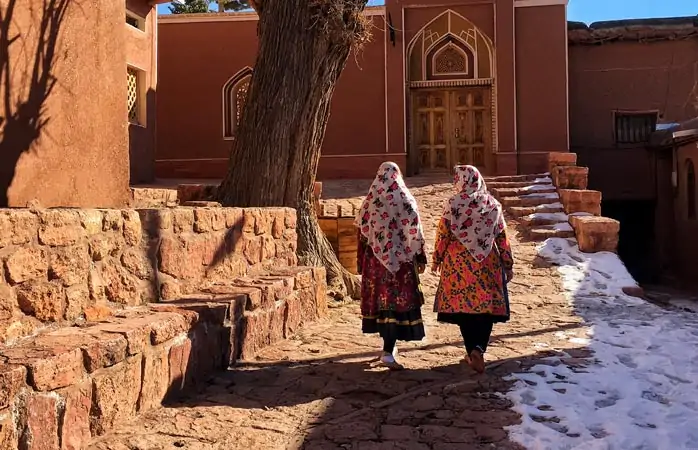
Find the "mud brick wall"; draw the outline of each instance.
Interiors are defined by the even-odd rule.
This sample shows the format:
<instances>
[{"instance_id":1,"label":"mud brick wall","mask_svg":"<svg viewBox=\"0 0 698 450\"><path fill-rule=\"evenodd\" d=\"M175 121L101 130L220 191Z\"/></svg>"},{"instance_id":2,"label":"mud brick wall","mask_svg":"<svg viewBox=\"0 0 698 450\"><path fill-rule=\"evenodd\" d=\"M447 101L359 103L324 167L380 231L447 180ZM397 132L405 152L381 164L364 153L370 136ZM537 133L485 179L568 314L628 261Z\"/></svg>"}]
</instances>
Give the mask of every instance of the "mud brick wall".
<instances>
[{"instance_id":1,"label":"mud brick wall","mask_svg":"<svg viewBox=\"0 0 698 450\"><path fill-rule=\"evenodd\" d=\"M206 283L262 273L266 268L296 266L296 215L293 209L179 208L107 210L49 209L42 210L0 209L0 344L13 342L19 338L31 335L49 323L74 324L92 320L116 308L174 299L180 295L195 293Z\"/></svg>"}]
</instances>

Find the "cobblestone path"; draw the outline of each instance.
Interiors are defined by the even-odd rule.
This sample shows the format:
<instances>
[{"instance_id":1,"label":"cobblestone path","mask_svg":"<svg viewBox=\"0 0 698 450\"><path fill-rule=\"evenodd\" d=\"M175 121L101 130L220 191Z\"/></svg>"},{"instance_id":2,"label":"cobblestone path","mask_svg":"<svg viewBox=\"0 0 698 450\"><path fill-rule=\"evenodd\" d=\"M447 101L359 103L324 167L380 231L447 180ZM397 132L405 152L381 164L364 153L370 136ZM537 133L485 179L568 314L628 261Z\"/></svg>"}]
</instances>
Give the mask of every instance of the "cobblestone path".
<instances>
[{"instance_id":1,"label":"cobblestone path","mask_svg":"<svg viewBox=\"0 0 698 450\"><path fill-rule=\"evenodd\" d=\"M158 409L93 442L92 449L333 449L509 449L520 448L508 440L506 426L517 423L519 419L504 394L509 387L505 375L522 370L562 349L572 356L585 354L584 349L573 349L569 336L584 335L582 326L563 296L556 273L537 260L534 243L518 242L513 221L510 225L516 261L515 276L510 285L512 321L496 326L487 359L490 365L487 374L478 376L460 362L464 355L457 326L437 325L431 304L438 279L429 272L422 277L428 304L422 309L427 325L427 338L422 343L398 343L400 359L409 370L392 373L374 365L381 345L378 337L361 335L358 304L350 304L332 308L328 317L304 329L295 337L266 350L255 360L220 374L210 384L180 403ZM451 193L451 185L443 180L414 178L407 181L418 200L431 252L437 223L444 200ZM358 203L368 187L368 181L325 183L323 195L329 210L336 204Z\"/></svg>"}]
</instances>

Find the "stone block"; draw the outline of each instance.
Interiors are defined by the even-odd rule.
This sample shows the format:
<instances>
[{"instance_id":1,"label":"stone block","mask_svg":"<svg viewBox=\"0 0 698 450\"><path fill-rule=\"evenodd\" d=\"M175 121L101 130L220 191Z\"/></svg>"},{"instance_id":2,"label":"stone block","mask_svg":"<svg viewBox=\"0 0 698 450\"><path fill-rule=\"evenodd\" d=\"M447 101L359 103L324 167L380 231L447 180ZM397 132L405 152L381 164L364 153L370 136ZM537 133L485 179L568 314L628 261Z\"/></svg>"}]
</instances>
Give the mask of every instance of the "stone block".
<instances>
[{"instance_id":1,"label":"stone block","mask_svg":"<svg viewBox=\"0 0 698 450\"><path fill-rule=\"evenodd\" d=\"M252 213L255 217L255 234L260 235L264 235L271 234L272 230L273 223L273 219L272 212L275 210L272 208L252 208Z\"/></svg>"},{"instance_id":2,"label":"stone block","mask_svg":"<svg viewBox=\"0 0 698 450\"><path fill-rule=\"evenodd\" d=\"M83 283L69 287L65 290L66 298L66 302L65 319L72 322L85 315L87 320L87 311L92 301L90 297L89 289L87 284ZM90 313L94 312L96 310L92 309Z\"/></svg>"},{"instance_id":3,"label":"stone block","mask_svg":"<svg viewBox=\"0 0 698 450\"><path fill-rule=\"evenodd\" d=\"M240 358L245 359L250 359L258 352L269 344L270 320L271 312L268 310L256 310L258 311L246 312L240 322L240 332L239 336Z\"/></svg>"},{"instance_id":4,"label":"stone block","mask_svg":"<svg viewBox=\"0 0 698 450\"><path fill-rule=\"evenodd\" d=\"M153 279L154 275L154 269L153 265L155 262L151 261L142 249L135 247L130 247L125 249L121 256L121 263L130 273L143 280Z\"/></svg>"},{"instance_id":5,"label":"stone block","mask_svg":"<svg viewBox=\"0 0 698 450\"><path fill-rule=\"evenodd\" d=\"M143 355L143 378L142 385L138 401L138 412L144 412L159 407L166 396L169 386L169 349L164 345L158 345L158 346L147 348Z\"/></svg>"},{"instance_id":6,"label":"stone block","mask_svg":"<svg viewBox=\"0 0 698 450\"><path fill-rule=\"evenodd\" d=\"M42 393L29 395L26 400L26 424L21 442L25 443L24 450L59 450L59 441L58 426L59 422L58 411L59 397L54 394L45 394Z\"/></svg>"},{"instance_id":7,"label":"stone block","mask_svg":"<svg viewBox=\"0 0 698 450\"><path fill-rule=\"evenodd\" d=\"M601 215L601 205L602 195L600 191L590 190L583 190L561 189L559 191L560 198L564 208L565 213L569 214L578 213L588 213L597 216Z\"/></svg>"},{"instance_id":8,"label":"stone block","mask_svg":"<svg viewBox=\"0 0 698 450\"><path fill-rule=\"evenodd\" d=\"M118 423L131 419L135 416L141 387L142 363L141 355L130 358L112 367L100 370L94 373L92 379L93 392L92 397L93 401L91 413L91 431L93 435L101 435L113 428Z\"/></svg>"},{"instance_id":9,"label":"stone block","mask_svg":"<svg viewBox=\"0 0 698 450\"><path fill-rule=\"evenodd\" d=\"M7 320L0 321L0 343L14 344L16 340L35 334L38 330L44 326L42 322L33 317L19 313Z\"/></svg>"},{"instance_id":10,"label":"stone block","mask_svg":"<svg viewBox=\"0 0 698 450\"><path fill-rule=\"evenodd\" d=\"M224 337L228 337L223 332L224 327L219 325L211 325L207 322L196 327L191 335L191 341L192 345L189 372L187 380L193 386L200 385L206 382L212 373L218 370L227 368L229 361L226 357L229 357L229 347L230 343L229 339L224 340Z\"/></svg>"},{"instance_id":11,"label":"stone block","mask_svg":"<svg viewBox=\"0 0 698 450\"><path fill-rule=\"evenodd\" d=\"M571 166L556 166L551 173L554 185L560 189L571 189L586 190L588 186L588 178L589 170L587 167Z\"/></svg>"},{"instance_id":12,"label":"stone block","mask_svg":"<svg viewBox=\"0 0 698 450\"><path fill-rule=\"evenodd\" d=\"M17 306L17 301L15 291L7 285L4 284L0 284L0 321L9 320L15 313Z\"/></svg>"},{"instance_id":13,"label":"stone block","mask_svg":"<svg viewBox=\"0 0 698 450\"><path fill-rule=\"evenodd\" d=\"M268 309L272 307L275 301L281 299L290 293L283 279L265 279L253 277L235 279L233 282L235 286L246 288L257 288L260 292L260 297L250 297L246 308L247 310ZM259 301L259 303L254 302Z\"/></svg>"},{"instance_id":14,"label":"stone block","mask_svg":"<svg viewBox=\"0 0 698 450\"><path fill-rule=\"evenodd\" d=\"M50 252L49 278L58 280L66 287L86 282L91 262L90 256L87 244L83 242L75 245L53 248Z\"/></svg>"},{"instance_id":15,"label":"stone block","mask_svg":"<svg viewBox=\"0 0 698 450\"><path fill-rule=\"evenodd\" d=\"M239 240L235 244L235 252L240 253L245 257L249 265L253 265L261 263L263 258L262 259L263 245L262 236L256 236L248 233L242 235Z\"/></svg>"},{"instance_id":16,"label":"stone block","mask_svg":"<svg viewBox=\"0 0 698 450\"><path fill-rule=\"evenodd\" d=\"M283 233L286 227L285 224L285 216L286 214L284 209L275 209L271 212L273 219L273 223L271 232L274 239L280 239L283 235Z\"/></svg>"},{"instance_id":17,"label":"stone block","mask_svg":"<svg viewBox=\"0 0 698 450\"><path fill-rule=\"evenodd\" d=\"M80 450L87 448L91 439L90 424L90 413L92 405L92 383L89 379L79 384L67 388L59 392L64 402L64 411L59 432L61 445L61 450Z\"/></svg>"},{"instance_id":18,"label":"stone block","mask_svg":"<svg viewBox=\"0 0 698 450\"><path fill-rule=\"evenodd\" d=\"M616 220L604 217L584 216L572 216L569 221L574 228L580 251L587 253L593 253L602 251L615 252L617 248L619 236L620 223Z\"/></svg>"},{"instance_id":19,"label":"stone block","mask_svg":"<svg viewBox=\"0 0 698 450\"><path fill-rule=\"evenodd\" d=\"M142 228L150 238L159 238L163 232L171 231L172 225L172 209L159 208L161 209L138 209L137 211L140 217L141 226Z\"/></svg>"},{"instance_id":20,"label":"stone block","mask_svg":"<svg viewBox=\"0 0 698 450\"><path fill-rule=\"evenodd\" d=\"M116 257L124 247L125 243L121 234L109 233L101 233L91 237L89 241L89 254L93 261L100 261L110 257Z\"/></svg>"},{"instance_id":21,"label":"stone block","mask_svg":"<svg viewBox=\"0 0 698 450\"><path fill-rule=\"evenodd\" d=\"M172 214L173 232L178 233L190 232L193 230L194 218L194 210L191 208L176 208L172 210Z\"/></svg>"},{"instance_id":22,"label":"stone block","mask_svg":"<svg viewBox=\"0 0 698 450\"><path fill-rule=\"evenodd\" d=\"M24 366L16 364L0 364L0 411L11 406L19 391L26 385L27 371Z\"/></svg>"},{"instance_id":23,"label":"stone block","mask_svg":"<svg viewBox=\"0 0 698 450\"><path fill-rule=\"evenodd\" d=\"M244 233L255 233L255 221L257 215L254 208L247 208L243 210L242 226L241 231Z\"/></svg>"},{"instance_id":24,"label":"stone block","mask_svg":"<svg viewBox=\"0 0 698 450\"><path fill-rule=\"evenodd\" d=\"M0 449L5 450L14 450L18 448L18 439L19 437L16 429L12 411L8 409L4 410L0 410Z\"/></svg>"},{"instance_id":25,"label":"stone block","mask_svg":"<svg viewBox=\"0 0 698 450\"><path fill-rule=\"evenodd\" d=\"M299 291L300 306L301 310L301 315L303 319L303 323L305 323L313 321L320 317L320 310L319 312L316 296L316 287L310 287L308 288L304 288Z\"/></svg>"},{"instance_id":26,"label":"stone block","mask_svg":"<svg viewBox=\"0 0 698 450\"><path fill-rule=\"evenodd\" d=\"M36 241L39 221L38 217L33 212L26 210L20 210L8 209L0 212L0 248L11 245L20 245Z\"/></svg>"},{"instance_id":27,"label":"stone block","mask_svg":"<svg viewBox=\"0 0 698 450\"><path fill-rule=\"evenodd\" d=\"M177 188L177 198L180 204L191 201L208 201L216 198L218 187L217 185L193 184L180 184Z\"/></svg>"},{"instance_id":28,"label":"stone block","mask_svg":"<svg viewBox=\"0 0 698 450\"><path fill-rule=\"evenodd\" d=\"M88 372L93 372L99 369L112 366L126 359L128 343L126 337L121 334L106 332L102 329L90 327L85 329L85 333L91 337L90 341L82 345L85 366Z\"/></svg>"},{"instance_id":29,"label":"stone block","mask_svg":"<svg viewBox=\"0 0 698 450\"><path fill-rule=\"evenodd\" d=\"M297 212L295 209L291 208L284 208L285 212L285 225L287 229L294 229L294 231L297 227Z\"/></svg>"},{"instance_id":30,"label":"stone block","mask_svg":"<svg viewBox=\"0 0 698 450\"><path fill-rule=\"evenodd\" d=\"M173 345L169 351L169 387L167 395L176 397L180 393L188 386L188 372L190 361L192 346L191 340L187 338L183 342Z\"/></svg>"},{"instance_id":31,"label":"stone block","mask_svg":"<svg viewBox=\"0 0 698 450\"><path fill-rule=\"evenodd\" d=\"M242 230L243 224L243 216L244 210L240 208L223 208L222 210L225 217L226 223L226 228L232 228L236 230Z\"/></svg>"},{"instance_id":32,"label":"stone block","mask_svg":"<svg viewBox=\"0 0 698 450\"><path fill-rule=\"evenodd\" d=\"M327 297L327 273L325 267L314 267L312 268L314 279L314 291L316 307L318 316L322 317L326 316L328 312Z\"/></svg>"},{"instance_id":33,"label":"stone block","mask_svg":"<svg viewBox=\"0 0 698 450\"><path fill-rule=\"evenodd\" d=\"M299 330L303 320L300 296L299 292L295 292L286 299L286 305L284 325L284 338L289 338L295 334Z\"/></svg>"},{"instance_id":34,"label":"stone block","mask_svg":"<svg viewBox=\"0 0 698 450\"><path fill-rule=\"evenodd\" d=\"M65 290L59 282L35 281L27 282L18 287L16 291L18 306L25 314L31 315L42 321L51 321L55 322L63 319L65 314L66 304Z\"/></svg>"},{"instance_id":35,"label":"stone block","mask_svg":"<svg viewBox=\"0 0 698 450\"><path fill-rule=\"evenodd\" d=\"M120 210L108 209L110 210L103 210L103 231L107 232L111 231L120 234L123 232L123 217Z\"/></svg>"},{"instance_id":36,"label":"stone block","mask_svg":"<svg viewBox=\"0 0 698 450\"><path fill-rule=\"evenodd\" d=\"M72 245L78 242L86 236L86 230L82 227L81 219L76 210L62 209L48 209L42 210L39 214L40 224L38 232L39 242L44 245L59 246Z\"/></svg>"},{"instance_id":37,"label":"stone block","mask_svg":"<svg viewBox=\"0 0 698 450\"><path fill-rule=\"evenodd\" d=\"M20 247L10 253L6 261L6 271L8 280L13 284L17 284L36 279L43 280L47 279L48 264L47 253L45 249L40 247Z\"/></svg>"},{"instance_id":38,"label":"stone block","mask_svg":"<svg viewBox=\"0 0 698 450\"><path fill-rule=\"evenodd\" d=\"M79 210L78 215L80 219L80 223L85 230L87 236L92 236L101 233L103 228L103 223L104 219L103 212L99 210L86 210Z\"/></svg>"},{"instance_id":39,"label":"stone block","mask_svg":"<svg viewBox=\"0 0 698 450\"><path fill-rule=\"evenodd\" d=\"M170 340L182 333L189 330L191 324L184 315L177 313L166 312L158 314L158 318L152 317L151 326L151 332L150 336L152 345L158 345Z\"/></svg>"},{"instance_id":40,"label":"stone block","mask_svg":"<svg viewBox=\"0 0 698 450\"><path fill-rule=\"evenodd\" d=\"M204 233L212 231L218 231L226 229L226 220L225 215L221 208L194 208L194 230L198 233Z\"/></svg>"},{"instance_id":41,"label":"stone block","mask_svg":"<svg viewBox=\"0 0 698 450\"><path fill-rule=\"evenodd\" d=\"M84 309L84 314L86 322L101 322L107 319L113 315L113 310L104 304L95 304Z\"/></svg>"},{"instance_id":42,"label":"stone block","mask_svg":"<svg viewBox=\"0 0 698 450\"><path fill-rule=\"evenodd\" d=\"M269 340L268 344L273 344L280 341L284 338L286 315L287 317L287 305L285 300L281 300L276 302L273 308L270 312Z\"/></svg>"},{"instance_id":43,"label":"stone block","mask_svg":"<svg viewBox=\"0 0 698 450\"><path fill-rule=\"evenodd\" d=\"M25 346L17 346L0 350L0 354L7 359L6 364L24 365L28 370L28 381L37 391L49 391L68 386L73 384L83 376L84 372L83 357L81 349L77 346L68 346L56 344L48 347L40 347L29 344Z\"/></svg>"},{"instance_id":44,"label":"stone block","mask_svg":"<svg viewBox=\"0 0 698 450\"><path fill-rule=\"evenodd\" d=\"M150 345L151 337L152 325L169 319L170 314L151 314L146 316L124 319L111 319L112 321L108 323L103 323L90 328L95 332L113 333L123 336L127 342L127 355L133 356L144 352Z\"/></svg>"},{"instance_id":45,"label":"stone block","mask_svg":"<svg viewBox=\"0 0 698 450\"><path fill-rule=\"evenodd\" d=\"M124 239L127 245L134 246L140 245L142 238L142 227L139 214L136 210L122 210L123 226L123 233Z\"/></svg>"},{"instance_id":46,"label":"stone block","mask_svg":"<svg viewBox=\"0 0 698 450\"><path fill-rule=\"evenodd\" d=\"M577 157L576 153L564 152L549 152L548 155L548 168L551 175L555 167L562 166L575 166L577 163Z\"/></svg>"},{"instance_id":47,"label":"stone block","mask_svg":"<svg viewBox=\"0 0 698 450\"><path fill-rule=\"evenodd\" d=\"M130 306L142 304L139 284L136 278L132 275L115 259L111 259L104 261L101 265L100 277L103 283L105 296L109 301Z\"/></svg>"}]
</instances>

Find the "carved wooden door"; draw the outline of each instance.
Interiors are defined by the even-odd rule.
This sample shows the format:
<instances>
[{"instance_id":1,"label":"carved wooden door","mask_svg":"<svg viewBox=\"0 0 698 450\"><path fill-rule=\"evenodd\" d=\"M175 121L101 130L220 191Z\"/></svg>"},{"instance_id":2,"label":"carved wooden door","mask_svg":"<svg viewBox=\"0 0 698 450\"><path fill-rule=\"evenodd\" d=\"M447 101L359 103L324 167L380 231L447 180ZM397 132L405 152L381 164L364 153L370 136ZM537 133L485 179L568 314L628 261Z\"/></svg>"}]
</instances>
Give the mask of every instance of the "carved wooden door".
<instances>
[{"instance_id":1,"label":"carved wooden door","mask_svg":"<svg viewBox=\"0 0 698 450\"><path fill-rule=\"evenodd\" d=\"M417 91L413 94L414 110L413 120L414 140L414 147L417 153L419 167L421 171L438 170L448 170L451 165L449 146L450 123L448 115L449 111L449 92L442 90L431 90L429 91Z\"/></svg>"},{"instance_id":2,"label":"carved wooden door","mask_svg":"<svg viewBox=\"0 0 698 450\"><path fill-rule=\"evenodd\" d=\"M490 165L492 151L491 146L491 101L489 87L470 87L455 90L450 93L450 101L451 133L453 145L451 149L453 164L467 164L476 166L485 174Z\"/></svg>"}]
</instances>

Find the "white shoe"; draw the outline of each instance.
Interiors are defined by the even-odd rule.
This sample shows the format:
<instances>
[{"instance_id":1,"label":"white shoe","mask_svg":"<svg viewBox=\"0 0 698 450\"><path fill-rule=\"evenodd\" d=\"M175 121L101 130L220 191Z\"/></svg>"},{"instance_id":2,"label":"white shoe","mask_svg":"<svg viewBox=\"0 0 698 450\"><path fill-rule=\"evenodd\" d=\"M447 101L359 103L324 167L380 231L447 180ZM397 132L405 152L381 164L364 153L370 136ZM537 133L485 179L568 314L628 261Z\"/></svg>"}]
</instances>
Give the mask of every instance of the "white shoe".
<instances>
[{"instance_id":1,"label":"white shoe","mask_svg":"<svg viewBox=\"0 0 698 450\"><path fill-rule=\"evenodd\" d=\"M395 357L392 354L384 353L380 359L380 363L391 370L402 370L405 368L396 361Z\"/></svg>"}]
</instances>

